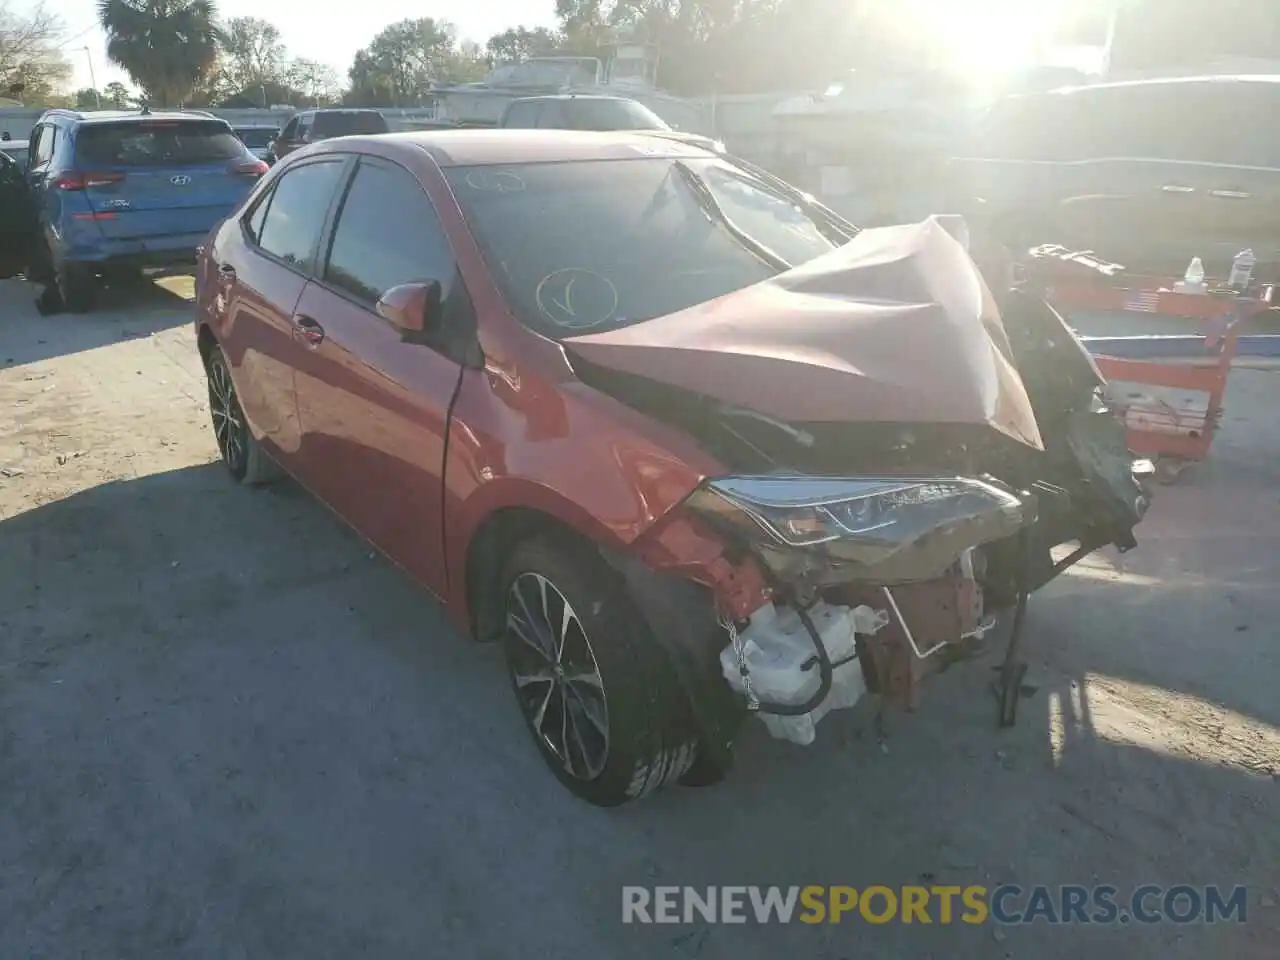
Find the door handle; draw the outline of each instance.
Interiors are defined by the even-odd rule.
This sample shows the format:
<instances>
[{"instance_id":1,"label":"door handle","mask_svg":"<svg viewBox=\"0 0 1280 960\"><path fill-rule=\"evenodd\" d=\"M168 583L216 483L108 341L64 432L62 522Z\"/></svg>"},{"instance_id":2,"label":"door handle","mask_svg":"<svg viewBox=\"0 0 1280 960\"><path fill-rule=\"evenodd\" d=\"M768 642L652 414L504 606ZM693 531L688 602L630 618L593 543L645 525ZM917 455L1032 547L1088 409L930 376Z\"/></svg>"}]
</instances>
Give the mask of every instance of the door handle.
<instances>
[{"instance_id":1,"label":"door handle","mask_svg":"<svg viewBox=\"0 0 1280 960\"><path fill-rule=\"evenodd\" d=\"M1216 189L1210 191L1210 195L1217 198L1236 199L1252 199L1252 194L1245 191Z\"/></svg>"},{"instance_id":2,"label":"door handle","mask_svg":"<svg viewBox=\"0 0 1280 960\"><path fill-rule=\"evenodd\" d=\"M237 275L235 268L228 264L220 264L217 271L219 279L226 282L235 282Z\"/></svg>"},{"instance_id":3,"label":"door handle","mask_svg":"<svg viewBox=\"0 0 1280 960\"><path fill-rule=\"evenodd\" d=\"M1182 194L1195 193L1195 187L1178 184L1167 184L1162 186L1162 192L1171 193Z\"/></svg>"},{"instance_id":4,"label":"door handle","mask_svg":"<svg viewBox=\"0 0 1280 960\"><path fill-rule=\"evenodd\" d=\"M292 319L295 329L305 342L313 346L319 345L324 340L324 330L315 320L305 315L299 314Z\"/></svg>"}]
</instances>

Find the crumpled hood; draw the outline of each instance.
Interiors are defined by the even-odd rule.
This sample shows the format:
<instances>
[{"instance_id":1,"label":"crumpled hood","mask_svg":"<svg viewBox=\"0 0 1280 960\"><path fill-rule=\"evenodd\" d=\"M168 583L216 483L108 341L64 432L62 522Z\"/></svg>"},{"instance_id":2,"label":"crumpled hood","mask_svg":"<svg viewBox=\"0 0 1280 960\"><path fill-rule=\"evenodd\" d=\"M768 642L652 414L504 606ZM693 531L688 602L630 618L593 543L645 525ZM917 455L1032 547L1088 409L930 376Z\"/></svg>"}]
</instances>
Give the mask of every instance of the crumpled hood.
<instances>
[{"instance_id":1,"label":"crumpled hood","mask_svg":"<svg viewBox=\"0 0 1280 960\"><path fill-rule=\"evenodd\" d=\"M688 309L612 331L563 339L564 349L591 364L689 390L793 423L847 422L983 424L1038 449L1043 446L1030 401L1013 361L1007 338L991 294L962 244L934 217L920 223L865 230L845 246L773 278Z\"/></svg>"}]
</instances>

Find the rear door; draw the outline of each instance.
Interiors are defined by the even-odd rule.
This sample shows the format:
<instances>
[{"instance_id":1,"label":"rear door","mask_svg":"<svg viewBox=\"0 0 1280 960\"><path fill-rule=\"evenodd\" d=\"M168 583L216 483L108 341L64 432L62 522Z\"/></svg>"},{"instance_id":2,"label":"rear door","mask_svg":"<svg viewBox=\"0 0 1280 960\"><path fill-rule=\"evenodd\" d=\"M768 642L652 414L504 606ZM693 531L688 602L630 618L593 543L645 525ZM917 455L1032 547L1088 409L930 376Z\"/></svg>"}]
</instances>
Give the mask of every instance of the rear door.
<instances>
[{"instance_id":1,"label":"rear door","mask_svg":"<svg viewBox=\"0 0 1280 960\"><path fill-rule=\"evenodd\" d=\"M1057 118L1065 160L1056 177L1054 222L1062 234L1052 240L1092 251L1137 270L1159 269L1168 260L1178 261L1189 212L1188 195L1176 189L1184 171L1171 158L1168 130L1179 118L1177 90L1166 84L1140 84L1086 89L1065 97L1071 107ZM1181 122L1195 124L1184 113Z\"/></svg>"},{"instance_id":2,"label":"rear door","mask_svg":"<svg viewBox=\"0 0 1280 960\"><path fill-rule=\"evenodd\" d=\"M0 153L0 280L17 275L28 267L34 249L36 235L29 196L23 173L17 162L8 156Z\"/></svg>"},{"instance_id":3,"label":"rear door","mask_svg":"<svg viewBox=\"0 0 1280 960\"><path fill-rule=\"evenodd\" d=\"M224 250L221 239L214 252L217 262L209 264L219 288L217 332L232 368L241 405L257 437L284 467L296 472L301 439L294 384L294 370L305 354L296 325L296 308L314 264L324 224L348 163L345 157L327 156L292 165L258 198L240 220L237 231L222 231L228 240Z\"/></svg>"},{"instance_id":4,"label":"rear door","mask_svg":"<svg viewBox=\"0 0 1280 960\"><path fill-rule=\"evenodd\" d=\"M1180 124L1170 129L1172 152L1182 169L1182 183L1194 189L1182 233L1187 238L1190 255L1201 256L1212 276L1225 277L1236 254L1249 247L1263 266L1258 275L1280 264L1280 137L1276 128L1276 117L1280 115L1280 82L1222 80L1199 84L1194 97L1183 106L1198 119L1194 125Z\"/></svg>"},{"instance_id":5,"label":"rear door","mask_svg":"<svg viewBox=\"0 0 1280 960\"><path fill-rule=\"evenodd\" d=\"M304 436L300 477L352 525L438 595L447 595L443 556L443 467L449 407L463 369L459 357L467 339L474 340L474 320L448 239L431 202L415 176L401 166L362 156L340 207L320 277L306 286L296 310L300 322L307 324L312 340L297 373L297 395ZM398 283L432 280L441 283L444 323L422 342L408 342L374 311L378 298Z\"/></svg>"},{"instance_id":6,"label":"rear door","mask_svg":"<svg viewBox=\"0 0 1280 960\"><path fill-rule=\"evenodd\" d=\"M75 133L75 166L104 236L110 239L154 241L205 234L243 200L264 169L223 121L199 119L144 119L85 123Z\"/></svg>"}]
</instances>

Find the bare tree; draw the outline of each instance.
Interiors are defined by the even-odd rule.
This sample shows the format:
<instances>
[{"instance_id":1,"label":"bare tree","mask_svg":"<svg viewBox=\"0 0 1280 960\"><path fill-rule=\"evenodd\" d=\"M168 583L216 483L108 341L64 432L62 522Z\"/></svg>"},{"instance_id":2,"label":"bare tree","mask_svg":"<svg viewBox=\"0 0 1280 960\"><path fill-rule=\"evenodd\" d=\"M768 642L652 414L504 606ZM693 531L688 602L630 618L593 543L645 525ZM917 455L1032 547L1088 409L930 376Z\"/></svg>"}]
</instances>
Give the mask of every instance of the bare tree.
<instances>
[{"instance_id":1,"label":"bare tree","mask_svg":"<svg viewBox=\"0 0 1280 960\"><path fill-rule=\"evenodd\" d=\"M9 89L22 85L22 98L27 102L41 102L66 83L71 75L71 67L59 47L64 31L60 19L39 4L24 13L16 11L7 0L0 0L0 96L6 95Z\"/></svg>"},{"instance_id":2,"label":"bare tree","mask_svg":"<svg viewBox=\"0 0 1280 960\"><path fill-rule=\"evenodd\" d=\"M337 95L340 85L336 71L329 65L303 58L298 58L289 63L285 72L285 81L288 86L302 93L318 107L323 100L332 99Z\"/></svg>"}]
</instances>

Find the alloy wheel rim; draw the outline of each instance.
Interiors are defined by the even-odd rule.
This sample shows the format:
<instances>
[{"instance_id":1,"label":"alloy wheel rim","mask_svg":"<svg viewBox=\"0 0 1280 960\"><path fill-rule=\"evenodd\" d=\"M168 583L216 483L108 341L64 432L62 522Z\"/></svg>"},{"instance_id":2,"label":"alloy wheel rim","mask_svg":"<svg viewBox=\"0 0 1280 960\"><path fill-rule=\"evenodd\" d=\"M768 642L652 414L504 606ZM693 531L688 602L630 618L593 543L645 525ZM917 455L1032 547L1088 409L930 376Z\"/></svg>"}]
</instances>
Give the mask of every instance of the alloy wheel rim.
<instances>
[{"instance_id":1,"label":"alloy wheel rim","mask_svg":"<svg viewBox=\"0 0 1280 960\"><path fill-rule=\"evenodd\" d=\"M215 360L209 368L209 401L217 445L226 463L233 469L238 469L243 460L247 446L244 421L229 372L224 364Z\"/></svg>"},{"instance_id":2,"label":"alloy wheel rim","mask_svg":"<svg viewBox=\"0 0 1280 960\"><path fill-rule=\"evenodd\" d=\"M536 736L560 763L566 773L578 780L589 781L599 776L607 761L609 746L609 717L604 685L587 633L571 604L551 581L530 571L517 577L510 587L507 605L507 644L511 669L519 704Z\"/></svg>"}]
</instances>

